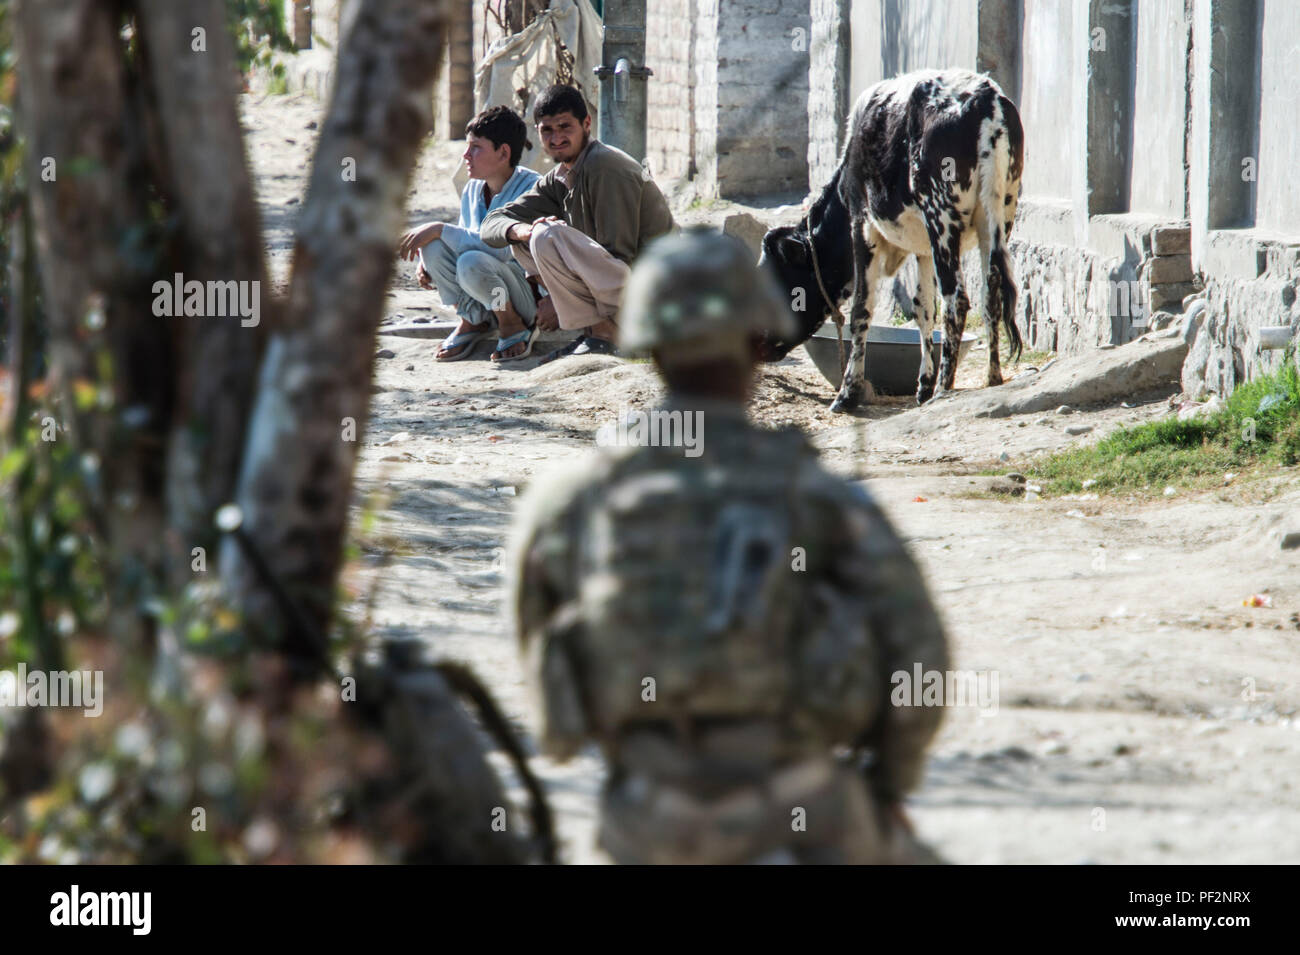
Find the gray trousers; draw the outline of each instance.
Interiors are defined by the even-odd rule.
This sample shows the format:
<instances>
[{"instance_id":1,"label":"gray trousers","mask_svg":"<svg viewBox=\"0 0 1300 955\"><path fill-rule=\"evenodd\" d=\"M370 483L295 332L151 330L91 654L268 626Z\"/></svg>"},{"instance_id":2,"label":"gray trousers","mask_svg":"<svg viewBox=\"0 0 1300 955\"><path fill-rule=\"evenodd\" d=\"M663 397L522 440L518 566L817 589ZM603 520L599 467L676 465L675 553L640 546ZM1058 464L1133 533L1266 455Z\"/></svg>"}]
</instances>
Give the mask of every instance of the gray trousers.
<instances>
[{"instance_id":1,"label":"gray trousers","mask_svg":"<svg viewBox=\"0 0 1300 955\"><path fill-rule=\"evenodd\" d=\"M420 263L430 275L444 304L455 309L460 318L474 325L481 325L490 320L492 312L505 308L508 301L530 325L536 313L536 303L522 268L512 260L509 249L494 249L484 243L476 234L452 225L445 225L440 238L420 249Z\"/></svg>"}]
</instances>

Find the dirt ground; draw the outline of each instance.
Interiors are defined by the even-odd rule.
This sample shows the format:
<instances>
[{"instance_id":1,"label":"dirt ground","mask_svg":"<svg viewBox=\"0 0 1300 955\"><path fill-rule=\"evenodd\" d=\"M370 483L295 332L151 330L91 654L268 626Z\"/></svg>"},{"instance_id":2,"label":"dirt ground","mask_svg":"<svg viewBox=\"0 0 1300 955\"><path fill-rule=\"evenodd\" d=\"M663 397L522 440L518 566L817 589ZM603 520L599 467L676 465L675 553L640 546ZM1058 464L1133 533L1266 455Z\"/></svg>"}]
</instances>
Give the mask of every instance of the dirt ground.
<instances>
[{"instance_id":1,"label":"dirt ground","mask_svg":"<svg viewBox=\"0 0 1300 955\"><path fill-rule=\"evenodd\" d=\"M795 423L813 434L832 468L866 482L920 562L949 630L955 668L997 674L997 712L952 707L931 752L927 777L908 807L921 834L957 863L1268 863L1300 861L1300 552L1280 550L1278 533L1300 529L1300 492L1293 474L1150 501L1083 495L1038 501L984 494L978 470L1023 468L1031 456L1167 413L1166 392L1131 397L1130 406L975 420L936 404L916 410L907 399L885 401L850 419L826 411L834 392L800 350L764 372L752 413L761 423ZM357 509L377 513L356 580L379 587L373 618L377 634L419 636L439 655L464 660L486 679L513 720L526 727L530 710L503 602L501 551L517 501L535 472L593 450L595 429L629 407L646 407L660 393L650 365L604 357L494 366L483 344L470 361L435 365L436 339L381 335L372 411L359 470ZM274 276L286 276L295 213L300 208L320 105L298 97L245 98L245 117ZM591 843L601 763L590 753L564 766L534 758L555 805L568 861L601 862ZM408 203L409 222L455 217L457 145L432 143L423 154ZM449 317L434 294L420 291L403 262L391 289L385 328L438 323ZM963 367L958 386L979 387L985 353L977 345ZM1271 606L1243 606L1251 594L1264 594ZM1064 428L1092 424L1088 435L1068 436Z\"/></svg>"}]
</instances>

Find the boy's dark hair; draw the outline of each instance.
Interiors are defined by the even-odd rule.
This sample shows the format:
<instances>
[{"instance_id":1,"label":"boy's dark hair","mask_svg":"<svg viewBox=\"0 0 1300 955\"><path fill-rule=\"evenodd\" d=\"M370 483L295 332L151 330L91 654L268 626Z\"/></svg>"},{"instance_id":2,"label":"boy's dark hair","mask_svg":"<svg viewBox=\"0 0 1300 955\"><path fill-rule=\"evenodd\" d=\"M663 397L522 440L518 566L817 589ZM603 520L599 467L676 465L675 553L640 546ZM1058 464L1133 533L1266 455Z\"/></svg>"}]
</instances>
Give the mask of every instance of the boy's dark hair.
<instances>
[{"instance_id":1,"label":"boy's dark hair","mask_svg":"<svg viewBox=\"0 0 1300 955\"><path fill-rule=\"evenodd\" d=\"M533 108L533 121L537 124L542 118L570 112L580 124L588 115L588 109L582 93L575 87L557 84L548 88L536 102Z\"/></svg>"},{"instance_id":2,"label":"boy's dark hair","mask_svg":"<svg viewBox=\"0 0 1300 955\"><path fill-rule=\"evenodd\" d=\"M489 108L481 112L467 124L466 133L490 140L497 149L504 143L510 147L509 161L512 167L517 166L525 149L533 147L527 136L528 129L523 119L509 107L502 105Z\"/></svg>"}]
</instances>

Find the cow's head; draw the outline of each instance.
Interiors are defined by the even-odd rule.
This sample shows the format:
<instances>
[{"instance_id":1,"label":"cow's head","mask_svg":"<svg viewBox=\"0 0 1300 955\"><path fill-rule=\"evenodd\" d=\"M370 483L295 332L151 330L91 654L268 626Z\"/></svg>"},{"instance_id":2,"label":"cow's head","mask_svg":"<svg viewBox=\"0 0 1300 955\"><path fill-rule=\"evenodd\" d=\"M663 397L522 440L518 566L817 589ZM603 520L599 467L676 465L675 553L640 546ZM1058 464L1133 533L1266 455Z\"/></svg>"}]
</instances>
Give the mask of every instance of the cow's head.
<instances>
[{"instance_id":1,"label":"cow's head","mask_svg":"<svg viewBox=\"0 0 1300 955\"><path fill-rule=\"evenodd\" d=\"M781 360L794 348L811 337L829 316L829 308L819 288L811 257L812 249L806 228L801 225L778 227L767 232L763 238L760 265L765 263L770 267L789 303L798 325L798 336L790 340L781 340L769 335L763 336L758 346L761 360L771 362ZM818 265L823 271L823 281L827 278L824 264L819 260ZM828 285L828 291L834 292Z\"/></svg>"}]
</instances>

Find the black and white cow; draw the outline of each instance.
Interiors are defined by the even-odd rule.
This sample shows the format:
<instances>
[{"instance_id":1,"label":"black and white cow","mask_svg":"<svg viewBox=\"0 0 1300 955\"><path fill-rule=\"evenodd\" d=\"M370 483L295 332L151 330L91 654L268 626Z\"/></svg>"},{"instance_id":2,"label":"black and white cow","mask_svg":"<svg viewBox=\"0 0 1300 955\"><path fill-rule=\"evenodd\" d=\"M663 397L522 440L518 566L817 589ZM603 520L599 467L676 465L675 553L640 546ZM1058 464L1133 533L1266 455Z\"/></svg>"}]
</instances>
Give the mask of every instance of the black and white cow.
<instances>
[{"instance_id":1,"label":"black and white cow","mask_svg":"<svg viewBox=\"0 0 1300 955\"><path fill-rule=\"evenodd\" d=\"M1023 348L1015 320L1016 293L1008 247L1023 171L1024 137L1018 110L990 78L963 70L915 72L879 83L865 91L854 105L839 166L799 226L773 229L764 236L762 259L772 266L800 311L801 337L795 341L766 341L763 357L776 361L814 333L831 313L820 285L839 307L852 281L851 353L833 411L847 411L871 396L865 377L866 339L878 280L893 275L909 255L917 255L919 279L915 308L922 344L916 399L922 404L937 393L952 388L969 304L962 277L960 254L978 244L988 283L984 319L989 341L988 385L1002 384L998 350L998 323L1004 324L1013 355ZM936 375L930 342L937 313L936 284L945 306L943 345ZM819 285L812 258L815 254L822 281Z\"/></svg>"}]
</instances>

